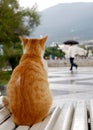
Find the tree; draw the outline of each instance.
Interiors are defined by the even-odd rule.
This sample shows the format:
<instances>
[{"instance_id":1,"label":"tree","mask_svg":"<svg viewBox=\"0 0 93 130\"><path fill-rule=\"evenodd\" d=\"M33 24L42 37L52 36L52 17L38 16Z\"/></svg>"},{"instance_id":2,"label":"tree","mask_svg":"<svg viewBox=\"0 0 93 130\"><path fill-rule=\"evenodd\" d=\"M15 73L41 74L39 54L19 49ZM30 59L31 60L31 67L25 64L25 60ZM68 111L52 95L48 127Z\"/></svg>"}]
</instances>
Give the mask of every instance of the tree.
<instances>
[{"instance_id":1,"label":"tree","mask_svg":"<svg viewBox=\"0 0 93 130\"><path fill-rule=\"evenodd\" d=\"M61 51L60 53L60 49L59 51L57 47L46 47L44 57L48 57L48 59L51 54L52 56L53 60L55 56L60 57L64 57L65 54L63 54L65 53Z\"/></svg>"},{"instance_id":2,"label":"tree","mask_svg":"<svg viewBox=\"0 0 93 130\"><path fill-rule=\"evenodd\" d=\"M19 40L18 37L20 35L28 35L32 32L34 28L40 24L40 16L37 10L37 7L35 5L30 9L25 9L19 6L18 1L16 0L0 0L0 43L8 45L15 42Z\"/></svg>"},{"instance_id":3,"label":"tree","mask_svg":"<svg viewBox=\"0 0 93 130\"><path fill-rule=\"evenodd\" d=\"M37 7L35 4L30 10L29 8L25 9L21 7L20 6L17 0L0 0L0 44L3 44L4 46L5 55L1 57L0 58L0 62L4 63L1 65L5 65L5 63L9 63L13 70L18 63L21 55L22 49L23 48L16 48L18 47L20 42L19 41L19 36L25 35L28 36L34 31L35 27L37 27L40 23L40 16L38 10L37 12Z\"/></svg>"}]
</instances>

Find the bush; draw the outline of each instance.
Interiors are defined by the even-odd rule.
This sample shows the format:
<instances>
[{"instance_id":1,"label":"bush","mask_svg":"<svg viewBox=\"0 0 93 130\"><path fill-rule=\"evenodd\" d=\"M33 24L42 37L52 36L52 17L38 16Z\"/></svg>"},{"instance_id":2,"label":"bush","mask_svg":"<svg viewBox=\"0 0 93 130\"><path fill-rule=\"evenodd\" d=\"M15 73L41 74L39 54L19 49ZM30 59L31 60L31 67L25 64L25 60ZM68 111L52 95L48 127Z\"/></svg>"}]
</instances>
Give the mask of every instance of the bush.
<instances>
[{"instance_id":1,"label":"bush","mask_svg":"<svg viewBox=\"0 0 93 130\"><path fill-rule=\"evenodd\" d=\"M58 57L64 57L65 53L57 49L59 48L56 47L47 47L45 50L44 58L45 57L50 57L48 56L52 55L53 60L55 56Z\"/></svg>"},{"instance_id":2,"label":"bush","mask_svg":"<svg viewBox=\"0 0 93 130\"><path fill-rule=\"evenodd\" d=\"M0 71L0 86L2 86L8 83L9 80L11 75L11 71Z\"/></svg>"}]
</instances>

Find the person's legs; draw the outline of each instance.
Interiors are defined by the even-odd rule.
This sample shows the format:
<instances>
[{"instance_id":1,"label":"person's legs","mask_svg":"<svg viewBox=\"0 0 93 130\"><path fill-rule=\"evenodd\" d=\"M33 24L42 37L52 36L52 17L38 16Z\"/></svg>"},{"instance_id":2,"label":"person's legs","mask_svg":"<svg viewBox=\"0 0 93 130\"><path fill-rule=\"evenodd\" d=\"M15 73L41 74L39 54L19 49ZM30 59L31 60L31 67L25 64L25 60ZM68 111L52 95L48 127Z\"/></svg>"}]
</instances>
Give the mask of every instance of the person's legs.
<instances>
[{"instance_id":1,"label":"person's legs","mask_svg":"<svg viewBox=\"0 0 93 130\"><path fill-rule=\"evenodd\" d=\"M73 59L74 58L70 57L70 63L71 65L70 70L73 70Z\"/></svg>"},{"instance_id":2,"label":"person's legs","mask_svg":"<svg viewBox=\"0 0 93 130\"><path fill-rule=\"evenodd\" d=\"M73 61L73 66L77 67L76 68L76 70L78 66L75 62L74 64L74 58Z\"/></svg>"},{"instance_id":3,"label":"person's legs","mask_svg":"<svg viewBox=\"0 0 93 130\"><path fill-rule=\"evenodd\" d=\"M70 57L70 62L71 66L70 70L73 70L73 66L75 66L77 70L78 65L74 63L74 58Z\"/></svg>"}]
</instances>

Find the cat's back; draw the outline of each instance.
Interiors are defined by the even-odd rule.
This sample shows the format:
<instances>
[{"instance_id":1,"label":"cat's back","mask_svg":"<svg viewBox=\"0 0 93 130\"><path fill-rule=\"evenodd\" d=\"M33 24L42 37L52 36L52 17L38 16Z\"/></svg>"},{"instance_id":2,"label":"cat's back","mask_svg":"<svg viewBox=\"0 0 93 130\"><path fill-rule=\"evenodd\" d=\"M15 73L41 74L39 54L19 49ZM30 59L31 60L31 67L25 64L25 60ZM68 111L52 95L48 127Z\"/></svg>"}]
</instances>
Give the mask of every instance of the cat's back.
<instances>
[{"instance_id":1,"label":"cat's back","mask_svg":"<svg viewBox=\"0 0 93 130\"><path fill-rule=\"evenodd\" d=\"M24 60L21 62L20 63L14 70L11 76L11 78L8 84L8 86L11 84L13 84L13 87L15 83L17 87L17 83L21 82L20 83L21 85L23 81L23 83L27 82L26 83L30 82L34 82L35 80L39 80L48 82L47 80L48 76L47 78L47 73L46 71L43 63L42 60L30 60L26 58L26 60Z\"/></svg>"}]
</instances>

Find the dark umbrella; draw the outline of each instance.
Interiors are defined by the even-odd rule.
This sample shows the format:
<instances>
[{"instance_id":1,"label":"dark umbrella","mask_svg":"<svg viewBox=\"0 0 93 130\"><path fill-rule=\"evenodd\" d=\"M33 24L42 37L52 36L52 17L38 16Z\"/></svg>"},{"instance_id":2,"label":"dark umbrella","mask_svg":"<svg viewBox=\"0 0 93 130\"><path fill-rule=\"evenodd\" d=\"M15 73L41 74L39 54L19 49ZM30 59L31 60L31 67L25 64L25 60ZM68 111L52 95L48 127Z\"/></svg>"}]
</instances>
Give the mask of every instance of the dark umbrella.
<instances>
[{"instance_id":1,"label":"dark umbrella","mask_svg":"<svg viewBox=\"0 0 93 130\"><path fill-rule=\"evenodd\" d=\"M69 41L62 42L66 45L75 45L80 43L77 41L71 40L67 40Z\"/></svg>"}]
</instances>

